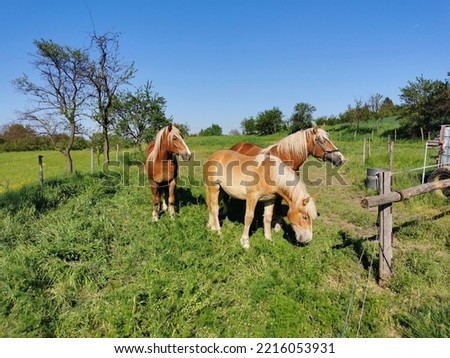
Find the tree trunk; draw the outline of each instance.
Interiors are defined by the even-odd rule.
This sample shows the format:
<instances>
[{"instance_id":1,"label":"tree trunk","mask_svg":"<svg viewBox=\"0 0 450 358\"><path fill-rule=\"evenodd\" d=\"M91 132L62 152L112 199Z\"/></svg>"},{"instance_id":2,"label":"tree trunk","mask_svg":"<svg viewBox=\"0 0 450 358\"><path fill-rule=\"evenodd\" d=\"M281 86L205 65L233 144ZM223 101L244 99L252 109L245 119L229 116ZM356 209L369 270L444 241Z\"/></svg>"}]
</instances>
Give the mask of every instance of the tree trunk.
<instances>
[{"instance_id":1,"label":"tree trunk","mask_svg":"<svg viewBox=\"0 0 450 358\"><path fill-rule=\"evenodd\" d=\"M76 126L75 121L71 121L70 128L69 142L63 152L64 155L66 159L66 165L67 171L69 175L72 175L73 171L73 163L71 155L71 151L73 146L75 135L76 130Z\"/></svg>"},{"instance_id":2,"label":"tree trunk","mask_svg":"<svg viewBox=\"0 0 450 358\"><path fill-rule=\"evenodd\" d=\"M103 131L104 147L104 161L107 163L109 163L110 159L109 154L109 142L108 131L106 127L103 127Z\"/></svg>"},{"instance_id":3,"label":"tree trunk","mask_svg":"<svg viewBox=\"0 0 450 358\"><path fill-rule=\"evenodd\" d=\"M66 165L67 171L69 175L72 175L73 171L73 163L72 158L70 152L70 151L64 153L66 160Z\"/></svg>"}]
</instances>

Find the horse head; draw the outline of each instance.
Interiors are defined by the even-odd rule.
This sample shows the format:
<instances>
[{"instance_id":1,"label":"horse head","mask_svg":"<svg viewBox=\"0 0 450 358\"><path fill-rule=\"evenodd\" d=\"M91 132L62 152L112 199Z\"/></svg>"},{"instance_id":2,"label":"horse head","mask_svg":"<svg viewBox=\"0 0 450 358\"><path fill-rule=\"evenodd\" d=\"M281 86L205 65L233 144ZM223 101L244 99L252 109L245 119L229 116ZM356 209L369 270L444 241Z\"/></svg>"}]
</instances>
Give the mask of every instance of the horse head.
<instances>
[{"instance_id":1,"label":"horse head","mask_svg":"<svg viewBox=\"0 0 450 358\"><path fill-rule=\"evenodd\" d=\"M315 127L313 129L313 133L314 147L311 154L315 157L322 160L331 162L333 165L337 166L341 165L344 161L344 157L338 148L333 144L329 138L327 133L322 129Z\"/></svg>"},{"instance_id":2,"label":"horse head","mask_svg":"<svg viewBox=\"0 0 450 358\"><path fill-rule=\"evenodd\" d=\"M291 226L295 233L295 238L298 243L305 244L312 240L312 224L313 220L317 218L317 210L314 201L310 196L301 200L298 204L294 205L290 205L288 211L287 216L290 222Z\"/></svg>"},{"instance_id":3,"label":"horse head","mask_svg":"<svg viewBox=\"0 0 450 358\"><path fill-rule=\"evenodd\" d=\"M174 126L171 122L167 127L166 131L167 139L167 150L172 153L179 155L185 160L189 160L192 155L188 147L184 141L183 137L179 129Z\"/></svg>"}]
</instances>

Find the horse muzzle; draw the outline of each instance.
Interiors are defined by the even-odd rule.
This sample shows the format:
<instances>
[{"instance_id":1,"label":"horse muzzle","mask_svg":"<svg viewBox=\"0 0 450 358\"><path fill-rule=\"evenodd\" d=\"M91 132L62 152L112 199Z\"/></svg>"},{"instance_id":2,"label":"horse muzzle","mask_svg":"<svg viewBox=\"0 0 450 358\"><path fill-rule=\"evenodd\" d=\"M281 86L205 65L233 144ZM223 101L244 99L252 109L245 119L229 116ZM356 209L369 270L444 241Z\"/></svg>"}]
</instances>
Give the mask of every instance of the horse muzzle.
<instances>
[{"instance_id":1,"label":"horse muzzle","mask_svg":"<svg viewBox=\"0 0 450 358\"><path fill-rule=\"evenodd\" d=\"M343 164L344 162L344 156L338 151L336 152L329 152L324 155L324 159L327 161L331 162L334 166L339 166Z\"/></svg>"},{"instance_id":2,"label":"horse muzzle","mask_svg":"<svg viewBox=\"0 0 450 358\"><path fill-rule=\"evenodd\" d=\"M192 155L193 154L189 152L185 152L181 154L180 154L183 160L188 161L191 159Z\"/></svg>"},{"instance_id":3,"label":"horse muzzle","mask_svg":"<svg viewBox=\"0 0 450 358\"><path fill-rule=\"evenodd\" d=\"M308 243L312 240L312 229L311 231L303 229L304 228L294 228L294 229L296 240L298 243L304 245Z\"/></svg>"}]
</instances>

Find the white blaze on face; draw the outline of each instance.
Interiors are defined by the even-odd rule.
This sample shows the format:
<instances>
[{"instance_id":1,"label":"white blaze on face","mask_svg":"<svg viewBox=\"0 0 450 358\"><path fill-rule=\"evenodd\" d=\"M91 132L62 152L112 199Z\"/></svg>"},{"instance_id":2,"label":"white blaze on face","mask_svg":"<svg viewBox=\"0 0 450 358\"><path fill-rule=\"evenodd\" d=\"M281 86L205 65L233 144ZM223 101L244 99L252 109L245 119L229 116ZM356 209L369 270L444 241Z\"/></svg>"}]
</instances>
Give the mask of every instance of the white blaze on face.
<instances>
[{"instance_id":1,"label":"white blaze on face","mask_svg":"<svg viewBox=\"0 0 450 358\"><path fill-rule=\"evenodd\" d=\"M185 145L186 151L187 154L185 155L190 158L192 154L185 142L183 138L180 139L182 140L184 147Z\"/></svg>"}]
</instances>

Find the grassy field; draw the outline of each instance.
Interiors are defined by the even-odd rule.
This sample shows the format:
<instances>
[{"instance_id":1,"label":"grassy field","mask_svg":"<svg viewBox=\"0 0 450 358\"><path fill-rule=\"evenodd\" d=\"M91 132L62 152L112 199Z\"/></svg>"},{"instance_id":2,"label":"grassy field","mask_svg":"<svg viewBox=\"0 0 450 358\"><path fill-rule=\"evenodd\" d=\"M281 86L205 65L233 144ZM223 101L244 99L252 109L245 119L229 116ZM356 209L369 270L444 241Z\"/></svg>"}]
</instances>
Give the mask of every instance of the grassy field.
<instances>
[{"instance_id":1,"label":"grassy field","mask_svg":"<svg viewBox=\"0 0 450 358\"><path fill-rule=\"evenodd\" d=\"M302 174L312 182L319 180L321 185L309 185L309 193L315 195L320 217L314 222L314 240L305 247L295 246L285 239L282 232L274 234L273 242L266 242L258 218L248 251L241 248L239 240L243 226L240 220L224 220L222 239L206 229L207 211L204 199L204 188L191 179L201 178L201 169L182 168L179 190L179 211L174 222L164 215L158 224L151 221L150 190L142 179L142 169L137 165L111 167L109 176L99 172L89 175L89 151L74 153L75 176L66 177L63 156L55 152L44 153L46 184L42 190L38 185L37 153L0 153L0 183L4 186L0 198L0 337L412 337L450 337L449 246L450 213L447 200L433 193L421 196L394 205L395 273L386 288L379 288L375 279L378 262L378 244L376 240L376 212L362 209L359 203L363 196L375 193L364 188L366 169L362 164L362 135L346 137L344 128L330 129L332 139L349 161L338 171L326 166L318 167L316 159L311 159ZM407 187L421 183L419 173L403 170L422 166L423 142L396 141L394 160L394 187ZM186 141L200 164L215 150L229 147L239 140L250 140L265 146L272 143L286 134L264 137L191 137ZM388 167L387 139L375 136L366 167ZM327 183L327 178L334 175L334 179ZM243 207L236 202L236 210Z\"/></svg>"}]
</instances>

